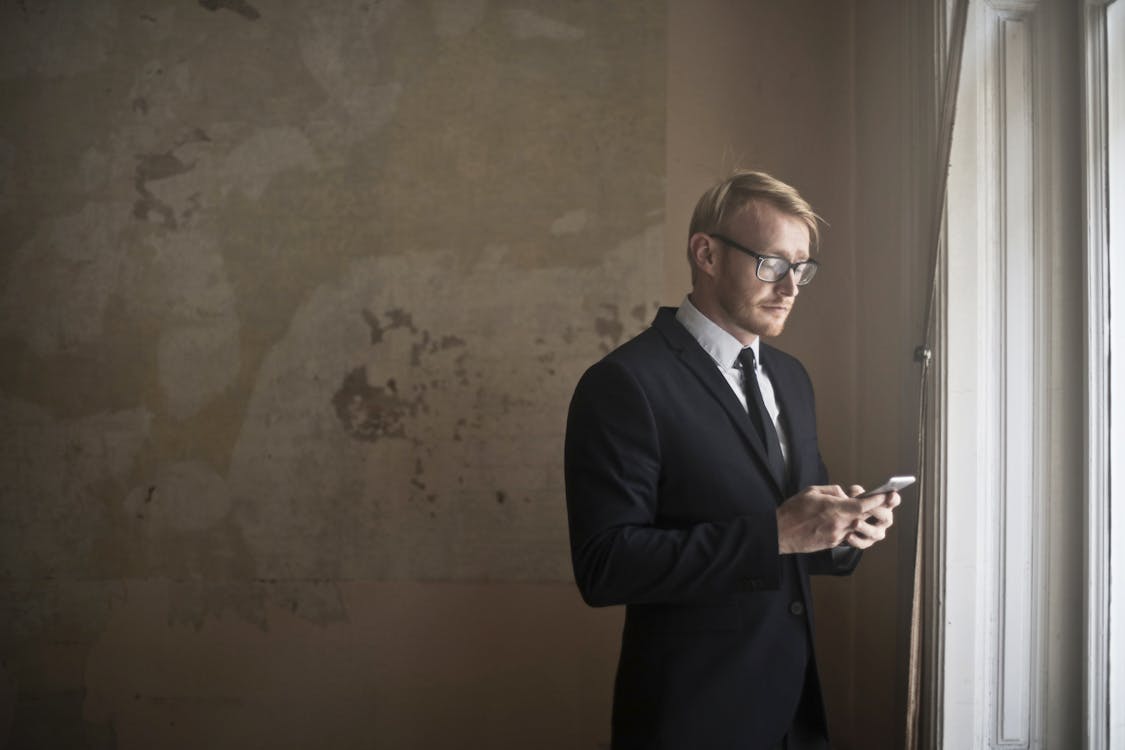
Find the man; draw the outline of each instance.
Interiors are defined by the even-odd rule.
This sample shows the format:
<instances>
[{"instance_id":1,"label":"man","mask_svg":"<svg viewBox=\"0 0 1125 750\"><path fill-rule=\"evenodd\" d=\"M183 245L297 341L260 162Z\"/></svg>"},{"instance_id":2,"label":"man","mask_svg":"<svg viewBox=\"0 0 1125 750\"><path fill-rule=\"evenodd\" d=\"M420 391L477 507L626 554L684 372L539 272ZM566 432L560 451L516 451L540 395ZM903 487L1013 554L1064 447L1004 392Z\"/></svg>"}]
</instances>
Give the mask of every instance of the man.
<instances>
[{"instance_id":1,"label":"man","mask_svg":"<svg viewBox=\"0 0 1125 750\"><path fill-rule=\"evenodd\" d=\"M809 573L850 574L863 549L882 539L900 500L896 492L855 500L863 488L830 486L818 449L812 387L802 364L759 339L780 334L802 286L812 280L818 266L809 256L818 238L817 216L795 189L761 172L739 172L705 192L696 207L687 239L693 289L679 309L661 308L650 328L605 357L582 376L571 403L566 434L566 490L574 571L583 598L592 606L627 604L613 704L613 747L675 750L827 748L826 723L814 651Z\"/></svg>"}]
</instances>

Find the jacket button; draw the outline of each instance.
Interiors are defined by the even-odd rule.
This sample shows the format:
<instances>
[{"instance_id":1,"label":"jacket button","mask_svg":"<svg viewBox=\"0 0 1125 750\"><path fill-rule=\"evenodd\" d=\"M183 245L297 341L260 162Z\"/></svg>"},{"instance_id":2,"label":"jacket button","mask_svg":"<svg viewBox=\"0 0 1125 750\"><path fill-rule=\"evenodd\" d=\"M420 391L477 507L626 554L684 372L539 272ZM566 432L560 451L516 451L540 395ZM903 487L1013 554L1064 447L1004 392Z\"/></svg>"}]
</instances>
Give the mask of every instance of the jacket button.
<instances>
[{"instance_id":1,"label":"jacket button","mask_svg":"<svg viewBox=\"0 0 1125 750\"><path fill-rule=\"evenodd\" d=\"M794 601L789 604L789 609L790 613L796 616L804 615L805 608L802 602L798 601Z\"/></svg>"}]
</instances>

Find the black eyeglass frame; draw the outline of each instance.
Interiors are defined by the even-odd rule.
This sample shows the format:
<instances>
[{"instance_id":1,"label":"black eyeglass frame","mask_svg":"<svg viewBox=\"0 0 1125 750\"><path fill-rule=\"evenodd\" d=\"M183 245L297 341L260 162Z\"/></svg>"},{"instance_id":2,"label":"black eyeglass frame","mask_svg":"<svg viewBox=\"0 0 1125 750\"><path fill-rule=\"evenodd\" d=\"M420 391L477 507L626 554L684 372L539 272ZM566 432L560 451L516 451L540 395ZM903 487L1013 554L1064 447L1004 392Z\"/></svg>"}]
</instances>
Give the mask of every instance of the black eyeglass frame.
<instances>
[{"instance_id":1,"label":"black eyeglass frame","mask_svg":"<svg viewBox=\"0 0 1125 750\"><path fill-rule=\"evenodd\" d=\"M813 280L819 268L819 263L811 259L793 263L782 257L762 254L753 251L723 235L708 233L708 236L755 258L757 262L755 269L755 273L758 279L766 283L777 283L788 274L791 270L795 272L795 279L798 286L805 286ZM786 263L787 267L784 273L776 279L771 280L762 277L761 272L763 263L766 259L780 261ZM807 266L813 269L811 274L801 282L802 269Z\"/></svg>"}]
</instances>

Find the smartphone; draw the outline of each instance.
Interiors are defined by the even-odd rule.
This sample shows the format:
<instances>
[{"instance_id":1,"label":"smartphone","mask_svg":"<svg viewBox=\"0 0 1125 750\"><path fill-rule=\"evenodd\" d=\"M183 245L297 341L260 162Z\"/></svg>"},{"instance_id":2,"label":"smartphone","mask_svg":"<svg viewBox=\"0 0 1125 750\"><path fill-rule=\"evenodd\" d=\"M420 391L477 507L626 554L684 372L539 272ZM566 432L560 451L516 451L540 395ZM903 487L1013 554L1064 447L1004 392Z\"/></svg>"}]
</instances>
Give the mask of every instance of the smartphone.
<instances>
[{"instance_id":1,"label":"smartphone","mask_svg":"<svg viewBox=\"0 0 1125 750\"><path fill-rule=\"evenodd\" d=\"M863 498L894 491L898 491L913 484L917 479L913 476L906 475L904 476L892 476L883 484L876 488L866 491L856 497Z\"/></svg>"}]
</instances>

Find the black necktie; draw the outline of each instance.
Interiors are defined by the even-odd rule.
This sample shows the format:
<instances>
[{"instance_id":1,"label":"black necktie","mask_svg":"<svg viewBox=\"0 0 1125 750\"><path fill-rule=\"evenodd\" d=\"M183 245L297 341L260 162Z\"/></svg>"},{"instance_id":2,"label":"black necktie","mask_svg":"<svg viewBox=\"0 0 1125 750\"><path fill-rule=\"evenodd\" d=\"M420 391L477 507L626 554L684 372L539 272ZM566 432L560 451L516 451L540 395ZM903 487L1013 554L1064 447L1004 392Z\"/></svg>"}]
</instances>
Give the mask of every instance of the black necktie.
<instances>
[{"instance_id":1,"label":"black necktie","mask_svg":"<svg viewBox=\"0 0 1125 750\"><path fill-rule=\"evenodd\" d=\"M747 399L748 412L751 420L766 449L768 462L772 473L782 488L786 489L784 458L781 453L780 442L771 417L765 406L757 376L755 355L752 347L746 347L740 352L738 359L743 369L744 381L744 389Z\"/></svg>"}]
</instances>

